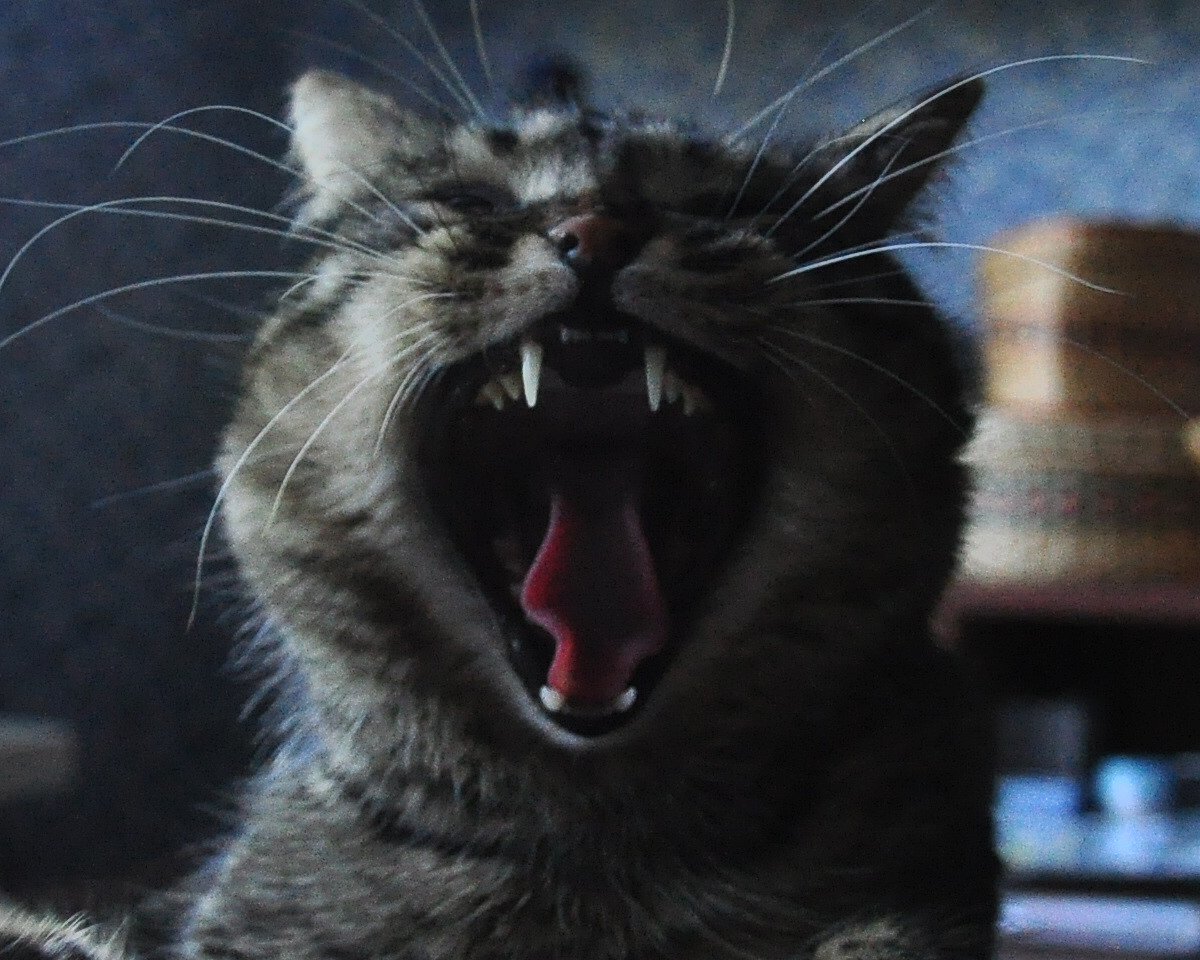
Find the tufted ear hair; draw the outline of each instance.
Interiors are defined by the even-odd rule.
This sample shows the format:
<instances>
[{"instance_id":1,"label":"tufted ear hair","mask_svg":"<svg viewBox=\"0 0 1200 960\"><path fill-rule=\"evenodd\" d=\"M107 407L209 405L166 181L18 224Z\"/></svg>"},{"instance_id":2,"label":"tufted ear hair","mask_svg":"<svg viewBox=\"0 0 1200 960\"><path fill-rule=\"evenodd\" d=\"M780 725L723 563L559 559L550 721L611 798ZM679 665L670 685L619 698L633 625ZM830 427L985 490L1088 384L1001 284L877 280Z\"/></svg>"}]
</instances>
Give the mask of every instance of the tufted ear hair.
<instances>
[{"instance_id":1,"label":"tufted ear hair","mask_svg":"<svg viewBox=\"0 0 1200 960\"><path fill-rule=\"evenodd\" d=\"M293 129L291 152L302 171L309 200L305 218L318 219L334 211L346 199L370 194L388 167L405 157L429 152L436 141L434 124L398 106L391 98L330 71L314 70L304 74L292 85L289 115Z\"/></svg>"},{"instance_id":2,"label":"tufted ear hair","mask_svg":"<svg viewBox=\"0 0 1200 960\"><path fill-rule=\"evenodd\" d=\"M888 229L909 206L944 163L940 155L952 145L983 98L984 84L980 79L957 80L891 106L870 117L826 145L822 152L832 173L818 198L824 202L814 210L828 210L824 219L835 222L860 203L876 223Z\"/></svg>"}]
</instances>

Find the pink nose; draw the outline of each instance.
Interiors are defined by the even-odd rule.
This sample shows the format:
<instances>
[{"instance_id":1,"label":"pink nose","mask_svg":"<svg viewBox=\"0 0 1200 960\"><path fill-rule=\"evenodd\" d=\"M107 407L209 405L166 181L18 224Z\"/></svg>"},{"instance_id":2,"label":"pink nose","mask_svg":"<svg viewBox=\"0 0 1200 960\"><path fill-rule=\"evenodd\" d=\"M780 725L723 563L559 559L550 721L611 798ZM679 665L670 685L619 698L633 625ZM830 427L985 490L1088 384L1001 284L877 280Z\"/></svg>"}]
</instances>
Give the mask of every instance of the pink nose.
<instances>
[{"instance_id":1,"label":"pink nose","mask_svg":"<svg viewBox=\"0 0 1200 960\"><path fill-rule=\"evenodd\" d=\"M602 213L593 212L570 217L549 230L548 235L565 261L576 269L616 269L632 260L637 251L634 233L623 221Z\"/></svg>"}]
</instances>

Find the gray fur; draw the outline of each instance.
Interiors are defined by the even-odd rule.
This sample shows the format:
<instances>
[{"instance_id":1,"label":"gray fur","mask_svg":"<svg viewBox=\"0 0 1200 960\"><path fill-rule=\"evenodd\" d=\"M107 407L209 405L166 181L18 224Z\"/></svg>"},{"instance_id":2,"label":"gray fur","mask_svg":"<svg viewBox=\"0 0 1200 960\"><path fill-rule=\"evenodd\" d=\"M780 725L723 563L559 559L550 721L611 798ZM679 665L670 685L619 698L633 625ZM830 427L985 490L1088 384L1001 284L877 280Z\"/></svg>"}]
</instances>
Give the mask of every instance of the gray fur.
<instances>
[{"instance_id":1,"label":"gray fur","mask_svg":"<svg viewBox=\"0 0 1200 960\"><path fill-rule=\"evenodd\" d=\"M957 457L966 418L948 337L931 309L862 303L867 299L919 300L909 281L886 254L778 280L836 222L754 215L773 194L814 192L806 213L873 181L900 155L899 166L935 154L954 138L979 94L974 86L901 120L900 110L813 151L796 184L787 183L800 152L765 156L732 216L724 216L754 159L754 146L724 145L665 123L611 118L600 130L578 109L516 110L505 134L423 120L331 74L308 74L294 88L295 154L307 173L299 229L334 230L349 246L315 262L316 279L287 300L259 336L220 461L224 526L276 643L271 655L303 695L291 702L286 741L247 799L243 824L189 908L176 949L188 958L698 960L983 957L990 953L995 900L984 723L951 658L932 644L927 619L955 559L965 482ZM683 653L637 717L595 741L559 729L528 695L506 660L503 626L431 508L417 462L422 396L439 369L503 341L575 298L579 283L546 239L546 229L600 195L654 201L654 235L611 285L617 307L733 363L771 398L764 484L748 527L708 594ZM925 182L929 166L869 190L861 211L805 259L883 238ZM508 191L515 209L485 223L438 200L438 185L450 178Z\"/></svg>"}]
</instances>

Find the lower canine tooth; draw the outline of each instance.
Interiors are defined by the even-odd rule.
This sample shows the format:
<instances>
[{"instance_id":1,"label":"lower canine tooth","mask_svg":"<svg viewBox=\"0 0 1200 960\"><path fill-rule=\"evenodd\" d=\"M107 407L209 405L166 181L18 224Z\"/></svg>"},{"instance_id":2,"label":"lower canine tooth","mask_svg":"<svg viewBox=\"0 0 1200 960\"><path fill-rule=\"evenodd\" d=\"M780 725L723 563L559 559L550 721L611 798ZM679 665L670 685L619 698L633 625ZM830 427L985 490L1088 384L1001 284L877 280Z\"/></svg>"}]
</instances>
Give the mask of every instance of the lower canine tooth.
<instances>
[{"instance_id":1,"label":"lower canine tooth","mask_svg":"<svg viewBox=\"0 0 1200 960\"><path fill-rule=\"evenodd\" d=\"M574 705L560 693L547 685L540 687L539 696L542 705L550 712L571 716L600 717L627 712L637 700L637 691L632 685L610 702L603 704Z\"/></svg>"}]
</instances>

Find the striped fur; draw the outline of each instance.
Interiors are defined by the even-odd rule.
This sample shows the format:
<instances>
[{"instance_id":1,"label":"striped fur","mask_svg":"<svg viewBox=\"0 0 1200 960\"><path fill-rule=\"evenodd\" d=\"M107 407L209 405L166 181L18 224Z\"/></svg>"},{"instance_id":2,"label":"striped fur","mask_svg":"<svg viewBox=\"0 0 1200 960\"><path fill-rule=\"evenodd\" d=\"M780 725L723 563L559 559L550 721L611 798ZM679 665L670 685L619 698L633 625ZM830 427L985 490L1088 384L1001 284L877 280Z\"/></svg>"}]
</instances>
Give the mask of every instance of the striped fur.
<instances>
[{"instance_id":1,"label":"striped fur","mask_svg":"<svg viewBox=\"0 0 1200 960\"><path fill-rule=\"evenodd\" d=\"M293 91L294 154L306 174L297 229L339 239L262 331L247 364L242 397L220 459L224 526L268 623L269 655L293 690L284 744L247 799L243 825L187 910L176 951L185 958L324 960L652 960L981 958L990 953L995 902L984 722L952 659L931 642L927 619L955 559L966 483L957 456L965 414L949 336L894 260L882 254L783 277L796 267L882 238L899 223L933 166L881 179L948 146L980 94L972 85L902 119L897 111L811 150L757 152L663 122L597 115L567 106L517 110L502 125L433 123L331 74L308 74ZM654 227L636 259L612 280L619 308L738 367L771 397L760 501L737 548L708 592L682 657L632 722L597 748L559 730L530 698L506 660L503 626L430 508L419 461L430 387L449 365L500 345L576 297L578 281L546 239L549 226L595 204L645 217ZM857 190L861 203L821 221L808 215Z\"/></svg>"}]
</instances>

